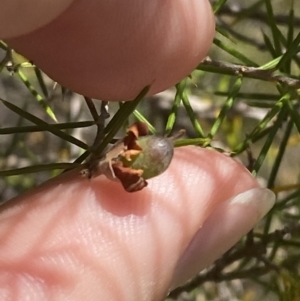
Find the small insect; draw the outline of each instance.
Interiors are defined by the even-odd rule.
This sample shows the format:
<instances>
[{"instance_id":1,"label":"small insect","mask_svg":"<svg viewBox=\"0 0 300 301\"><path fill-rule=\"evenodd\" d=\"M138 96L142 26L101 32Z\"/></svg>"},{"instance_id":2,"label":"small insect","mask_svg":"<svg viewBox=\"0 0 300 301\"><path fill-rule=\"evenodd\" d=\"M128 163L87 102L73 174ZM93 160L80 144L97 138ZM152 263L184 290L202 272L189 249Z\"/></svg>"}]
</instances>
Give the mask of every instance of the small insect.
<instances>
[{"instance_id":1,"label":"small insect","mask_svg":"<svg viewBox=\"0 0 300 301\"><path fill-rule=\"evenodd\" d=\"M184 134L184 130L180 131L175 137L166 137L155 135L148 135L148 126L144 123L140 122L136 122L128 129L127 134L124 138L117 141L107 152L103 158L89 161L87 169L82 170L81 174L86 177L92 178L103 175L112 180L121 182L125 190L129 192L135 192L144 188L148 184L146 180L157 176L164 172L169 166L173 157L174 149L173 142Z\"/></svg>"}]
</instances>

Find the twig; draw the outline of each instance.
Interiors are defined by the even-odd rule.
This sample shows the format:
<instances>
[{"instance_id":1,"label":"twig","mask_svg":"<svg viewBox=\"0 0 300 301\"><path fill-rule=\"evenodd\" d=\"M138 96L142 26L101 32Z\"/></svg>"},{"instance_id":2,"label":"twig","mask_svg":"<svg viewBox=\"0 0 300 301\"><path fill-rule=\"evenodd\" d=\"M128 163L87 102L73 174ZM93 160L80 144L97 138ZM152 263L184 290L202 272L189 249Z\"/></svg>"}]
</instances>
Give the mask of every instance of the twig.
<instances>
[{"instance_id":1,"label":"twig","mask_svg":"<svg viewBox=\"0 0 300 301\"><path fill-rule=\"evenodd\" d=\"M274 71L270 69L266 70L261 69L258 67L252 67L224 62L210 59L210 57L206 57L202 63L197 67L197 69L210 72L222 74L235 75L243 75L244 77L263 80L264 81L275 82L289 86L296 89L300 88L300 80L291 77L275 74Z\"/></svg>"},{"instance_id":2,"label":"twig","mask_svg":"<svg viewBox=\"0 0 300 301\"><path fill-rule=\"evenodd\" d=\"M265 244L283 239L286 234L298 234L300 231L300 223L296 223L296 224L289 225L280 230L277 230L263 237L263 241Z\"/></svg>"}]
</instances>

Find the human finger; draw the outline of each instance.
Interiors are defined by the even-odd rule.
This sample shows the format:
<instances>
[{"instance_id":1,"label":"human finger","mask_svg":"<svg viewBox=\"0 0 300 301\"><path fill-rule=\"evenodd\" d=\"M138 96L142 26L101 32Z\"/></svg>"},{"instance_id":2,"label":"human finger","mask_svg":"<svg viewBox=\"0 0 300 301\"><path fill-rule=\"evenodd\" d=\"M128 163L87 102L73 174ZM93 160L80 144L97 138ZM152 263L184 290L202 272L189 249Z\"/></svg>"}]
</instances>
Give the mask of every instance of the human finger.
<instances>
[{"instance_id":1,"label":"human finger","mask_svg":"<svg viewBox=\"0 0 300 301\"><path fill-rule=\"evenodd\" d=\"M0 237L3 245L0 251L1 285L0 297L4 300L13 300L14 296L25 296L33 300L81 300L85 298L89 300L160 300L166 295L170 287L180 260L198 231L215 209L227 200L245 191L258 187L258 183L242 165L225 156L214 151L192 147L176 149L174 160L165 173L149 181L149 186L142 191L130 194L124 191L120 184L111 181L102 176L89 180L81 177L77 171L64 174L10 202L2 209L0 217Z\"/></svg>"},{"instance_id":2,"label":"human finger","mask_svg":"<svg viewBox=\"0 0 300 301\"><path fill-rule=\"evenodd\" d=\"M135 0L125 1L121 0L107 1L99 1L87 0L85 1L75 1L56 18L51 22L25 35L11 38L6 37L7 43L29 59L53 79L67 88L84 95L104 100L129 100L135 98L144 87L151 85L150 94L154 94L170 87L192 72L205 56L212 42L214 34L214 19L209 0L192 0L188 1L176 0L161 1L157 0L147 1Z\"/></svg>"}]
</instances>

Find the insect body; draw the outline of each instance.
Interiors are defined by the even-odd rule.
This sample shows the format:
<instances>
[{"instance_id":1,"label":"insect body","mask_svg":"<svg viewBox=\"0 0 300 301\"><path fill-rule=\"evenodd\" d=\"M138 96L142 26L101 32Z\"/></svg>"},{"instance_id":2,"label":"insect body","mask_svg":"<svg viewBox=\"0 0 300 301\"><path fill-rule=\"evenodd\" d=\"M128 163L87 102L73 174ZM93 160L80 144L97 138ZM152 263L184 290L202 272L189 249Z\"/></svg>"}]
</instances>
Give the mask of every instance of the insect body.
<instances>
[{"instance_id":1,"label":"insect body","mask_svg":"<svg viewBox=\"0 0 300 301\"><path fill-rule=\"evenodd\" d=\"M173 156L174 150L173 142L174 138L170 138L154 135L147 135L148 129L146 123L137 122L129 128L126 136L118 141L112 147L106 154L104 158L90 161L87 169L83 170L82 174L88 178L92 178L102 174L112 180L120 181L126 191L131 192L139 191L148 185L146 180L157 176L164 172L170 164Z\"/></svg>"}]
</instances>

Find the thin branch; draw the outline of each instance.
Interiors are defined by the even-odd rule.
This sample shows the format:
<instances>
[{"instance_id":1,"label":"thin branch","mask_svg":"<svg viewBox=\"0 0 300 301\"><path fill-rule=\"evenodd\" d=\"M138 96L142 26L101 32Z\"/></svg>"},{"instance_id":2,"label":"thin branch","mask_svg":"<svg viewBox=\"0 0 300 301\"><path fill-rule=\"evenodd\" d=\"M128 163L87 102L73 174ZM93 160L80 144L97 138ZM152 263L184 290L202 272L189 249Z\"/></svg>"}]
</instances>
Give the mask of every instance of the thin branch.
<instances>
[{"instance_id":1,"label":"thin branch","mask_svg":"<svg viewBox=\"0 0 300 301\"><path fill-rule=\"evenodd\" d=\"M252 67L224 62L210 59L210 57L206 57L202 63L197 67L197 69L210 72L222 74L233 75L241 75L248 78L256 79L283 84L296 89L300 88L300 80L292 78L287 76L275 74L273 70L264 70L257 67Z\"/></svg>"},{"instance_id":2,"label":"thin branch","mask_svg":"<svg viewBox=\"0 0 300 301\"><path fill-rule=\"evenodd\" d=\"M286 234L292 234L290 235L297 234L300 232L300 223L295 223L297 224L292 224L284 227L283 229L279 230L277 230L263 237L263 241L265 244L283 239Z\"/></svg>"}]
</instances>

